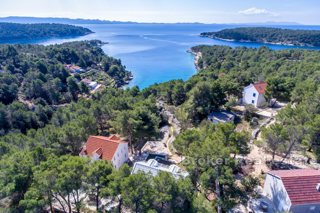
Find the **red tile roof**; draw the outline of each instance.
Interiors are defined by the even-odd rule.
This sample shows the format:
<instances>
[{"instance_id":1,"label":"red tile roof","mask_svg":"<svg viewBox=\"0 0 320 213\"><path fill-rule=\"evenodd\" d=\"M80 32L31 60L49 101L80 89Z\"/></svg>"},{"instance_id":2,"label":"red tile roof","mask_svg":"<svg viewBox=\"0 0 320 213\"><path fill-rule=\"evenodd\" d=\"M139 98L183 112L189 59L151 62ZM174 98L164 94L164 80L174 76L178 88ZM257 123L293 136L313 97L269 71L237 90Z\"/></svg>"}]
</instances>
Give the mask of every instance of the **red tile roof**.
<instances>
[{"instance_id":1,"label":"red tile roof","mask_svg":"<svg viewBox=\"0 0 320 213\"><path fill-rule=\"evenodd\" d=\"M316 190L316 186L320 183L320 170L308 169L299 169L295 170L288 170L270 171L269 174L279 177L282 181L291 201L293 205L309 204L320 203L320 192Z\"/></svg>"},{"instance_id":2,"label":"red tile roof","mask_svg":"<svg viewBox=\"0 0 320 213\"><path fill-rule=\"evenodd\" d=\"M268 84L264 82L260 82L258 83L254 83L253 85L260 95L261 94L265 94L266 89L267 85Z\"/></svg>"},{"instance_id":3,"label":"red tile roof","mask_svg":"<svg viewBox=\"0 0 320 213\"><path fill-rule=\"evenodd\" d=\"M87 141L86 145L82 148L81 154L92 156L95 154L99 155L101 159L111 161L120 143L126 143L122 141L121 141L119 137L113 135L109 137L99 136L90 136Z\"/></svg>"},{"instance_id":4,"label":"red tile roof","mask_svg":"<svg viewBox=\"0 0 320 213\"><path fill-rule=\"evenodd\" d=\"M102 156L103 152L102 148L99 148L92 153L94 153L98 155L98 156Z\"/></svg>"},{"instance_id":5,"label":"red tile roof","mask_svg":"<svg viewBox=\"0 0 320 213\"><path fill-rule=\"evenodd\" d=\"M121 140L118 136L114 135L112 135L108 138L111 140Z\"/></svg>"}]
</instances>

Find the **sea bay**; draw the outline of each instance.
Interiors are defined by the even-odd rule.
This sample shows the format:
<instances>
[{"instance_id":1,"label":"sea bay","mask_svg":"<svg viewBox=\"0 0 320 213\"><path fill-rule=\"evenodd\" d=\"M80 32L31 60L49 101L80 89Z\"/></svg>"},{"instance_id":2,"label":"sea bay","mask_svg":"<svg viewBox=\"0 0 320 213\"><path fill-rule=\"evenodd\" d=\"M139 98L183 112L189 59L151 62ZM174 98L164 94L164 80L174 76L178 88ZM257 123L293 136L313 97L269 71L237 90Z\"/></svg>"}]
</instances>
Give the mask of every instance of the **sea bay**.
<instances>
[{"instance_id":1,"label":"sea bay","mask_svg":"<svg viewBox=\"0 0 320 213\"><path fill-rule=\"evenodd\" d=\"M69 41L97 39L107 43L102 47L106 54L121 59L122 63L132 72L134 77L129 86L137 86L144 88L155 83L159 83L175 79L179 79L186 80L196 73L196 69L194 63L194 56L186 51L193 46L204 44L209 45L226 45L232 47L243 46L253 48L257 48L261 46L267 46L273 49L302 48L319 50L320 48L306 47L300 47L281 45L226 41L200 37L200 32L216 31L228 28L237 27L240 25L215 24L136 24L100 24L80 25L90 29L96 33L85 36L74 38L39 40L29 40L13 41L8 43L33 43L49 45L50 44L61 43ZM305 25L293 26L281 26L282 28L297 29L315 29L320 30L320 26L309 26Z\"/></svg>"}]
</instances>

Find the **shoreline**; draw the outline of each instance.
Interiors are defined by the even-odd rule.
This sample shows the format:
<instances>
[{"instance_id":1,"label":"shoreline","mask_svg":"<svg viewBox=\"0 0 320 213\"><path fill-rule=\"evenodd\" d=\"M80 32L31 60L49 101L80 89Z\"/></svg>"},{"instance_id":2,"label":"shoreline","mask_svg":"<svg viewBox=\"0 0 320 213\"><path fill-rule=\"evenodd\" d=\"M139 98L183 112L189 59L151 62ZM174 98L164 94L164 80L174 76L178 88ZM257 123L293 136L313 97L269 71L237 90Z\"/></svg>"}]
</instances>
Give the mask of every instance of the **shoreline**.
<instances>
[{"instance_id":1,"label":"shoreline","mask_svg":"<svg viewBox=\"0 0 320 213\"><path fill-rule=\"evenodd\" d=\"M199 65L199 61L202 57L202 53L200 52L196 52L191 50L193 49L188 49L190 50L186 51L194 56L194 64L197 72L201 70L202 68L201 69Z\"/></svg>"},{"instance_id":2,"label":"shoreline","mask_svg":"<svg viewBox=\"0 0 320 213\"><path fill-rule=\"evenodd\" d=\"M201 37L205 37L218 40L230 42L234 42L251 43L258 43L262 44L279 45L285 46L298 47L303 47L316 48L317 46L310 45L306 44L297 44L282 42L276 42L258 41L244 40L228 39L222 38L215 36L210 36L200 35Z\"/></svg>"}]
</instances>

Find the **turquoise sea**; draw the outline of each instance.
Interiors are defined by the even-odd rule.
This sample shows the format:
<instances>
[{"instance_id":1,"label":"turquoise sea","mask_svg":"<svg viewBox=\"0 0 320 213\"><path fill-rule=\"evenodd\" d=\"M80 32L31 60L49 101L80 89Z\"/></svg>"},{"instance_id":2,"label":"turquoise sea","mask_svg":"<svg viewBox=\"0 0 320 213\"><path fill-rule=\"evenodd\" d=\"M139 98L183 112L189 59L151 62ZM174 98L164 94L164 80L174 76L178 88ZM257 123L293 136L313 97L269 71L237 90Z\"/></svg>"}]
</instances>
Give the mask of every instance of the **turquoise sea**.
<instances>
[{"instance_id":1,"label":"turquoise sea","mask_svg":"<svg viewBox=\"0 0 320 213\"><path fill-rule=\"evenodd\" d=\"M80 25L90 29L96 33L81 37L60 39L38 40L30 40L12 41L12 43L29 43L48 44L61 43L66 41L83 40L98 39L109 43L102 47L106 54L121 59L123 64L133 73L134 78L129 85L136 85L143 89L152 84L175 79L187 79L196 73L193 56L186 51L191 47L199 44L218 45L227 45L232 47L243 46L254 48L264 45L274 49L297 48L301 47L278 45L269 45L257 43L231 42L206 38L199 37L200 32L216 31L227 28L239 27L235 25L220 25L216 24L212 25L196 24L94 24L90 25ZM320 30L320 26L305 26L280 26L284 28L299 29L315 29ZM309 49L320 49L320 48L306 48Z\"/></svg>"}]
</instances>

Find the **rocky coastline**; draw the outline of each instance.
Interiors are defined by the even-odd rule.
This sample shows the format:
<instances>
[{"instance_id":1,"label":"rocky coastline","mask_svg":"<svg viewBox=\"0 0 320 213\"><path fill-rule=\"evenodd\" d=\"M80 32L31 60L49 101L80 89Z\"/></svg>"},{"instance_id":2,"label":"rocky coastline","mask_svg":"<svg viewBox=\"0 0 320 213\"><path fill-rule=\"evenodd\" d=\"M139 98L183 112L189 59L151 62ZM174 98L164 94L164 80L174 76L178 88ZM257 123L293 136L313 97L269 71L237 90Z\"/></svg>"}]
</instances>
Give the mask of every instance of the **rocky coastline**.
<instances>
[{"instance_id":1,"label":"rocky coastline","mask_svg":"<svg viewBox=\"0 0 320 213\"><path fill-rule=\"evenodd\" d=\"M200 52L196 52L191 49L190 48L187 52L193 55L194 57L194 63L197 71L201 70L202 68L201 66L200 68L199 62L202 57L202 53Z\"/></svg>"}]
</instances>

